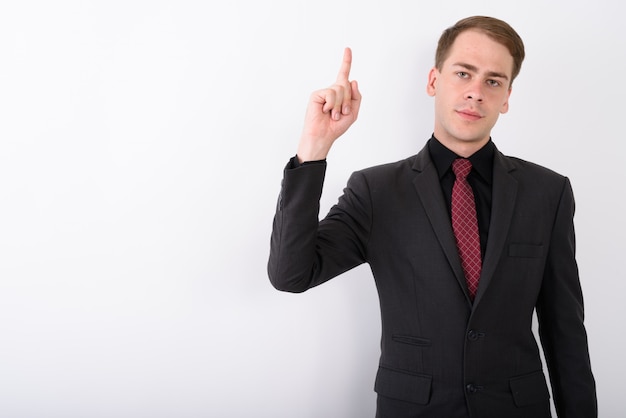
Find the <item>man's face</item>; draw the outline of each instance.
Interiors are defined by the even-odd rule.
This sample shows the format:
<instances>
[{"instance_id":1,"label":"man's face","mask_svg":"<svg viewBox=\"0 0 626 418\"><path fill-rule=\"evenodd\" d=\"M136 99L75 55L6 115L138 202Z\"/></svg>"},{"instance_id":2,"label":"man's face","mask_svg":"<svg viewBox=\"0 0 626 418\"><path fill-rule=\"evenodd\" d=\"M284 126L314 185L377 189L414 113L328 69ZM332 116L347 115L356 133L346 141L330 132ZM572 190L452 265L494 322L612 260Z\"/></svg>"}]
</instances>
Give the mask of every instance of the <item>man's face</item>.
<instances>
[{"instance_id":1,"label":"man's face","mask_svg":"<svg viewBox=\"0 0 626 418\"><path fill-rule=\"evenodd\" d=\"M513 62L513 58L506 47L492 40L485 34L475 30L468 30L458 35L451 48L448 57L443 63L441 70L434 68L429 72L427 93L435 98L435 122L434 135L440 142L460 155L467 156L474 152L487 142L500 113L507 113Z\"/></svg>"}]
</instances>

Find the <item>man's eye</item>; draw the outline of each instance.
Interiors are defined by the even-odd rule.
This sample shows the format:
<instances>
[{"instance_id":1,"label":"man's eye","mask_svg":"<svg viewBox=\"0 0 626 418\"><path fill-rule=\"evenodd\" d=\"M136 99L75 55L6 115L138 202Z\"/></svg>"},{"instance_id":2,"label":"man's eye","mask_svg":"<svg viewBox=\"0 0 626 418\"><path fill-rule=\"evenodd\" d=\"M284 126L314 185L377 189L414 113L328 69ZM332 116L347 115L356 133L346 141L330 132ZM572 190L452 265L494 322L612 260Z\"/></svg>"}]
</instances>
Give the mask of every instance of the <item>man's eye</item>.
<instances>
[{"instance_id":1,"label":"man's eye","mask_svg":"<svg viewBox=\"0 0 626 418\"><path fill-rule=\"evenodd\" d=\"M498 81L494 80L488 80L487 82L489 86L496 87L500 85L500 83Z\"/></svg>"},{"instance_id":2,"label":"man's eye","mask_svg":"<svg viewBox=\"0 0 626 418\"><path fill-rule=\"evenodd\" d=\"M468 73L461 71L456 73L458 74L457 75L461 78L466 78L470 75Z\"/></svg>"}]
</instances>

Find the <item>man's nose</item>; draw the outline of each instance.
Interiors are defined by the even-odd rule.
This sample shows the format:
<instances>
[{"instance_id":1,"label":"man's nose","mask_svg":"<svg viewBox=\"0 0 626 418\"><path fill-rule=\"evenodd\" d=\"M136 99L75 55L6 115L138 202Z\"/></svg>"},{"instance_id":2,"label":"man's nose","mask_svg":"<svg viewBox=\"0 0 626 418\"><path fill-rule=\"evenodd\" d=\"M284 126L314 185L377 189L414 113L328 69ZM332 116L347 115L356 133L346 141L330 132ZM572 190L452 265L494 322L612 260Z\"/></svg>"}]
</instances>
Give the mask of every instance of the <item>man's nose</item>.
<instances>
[{"instance_id":1,"label":"man's nose","mask_svg":"<svg viewBox=\"0 0 626 418\"><path fill-rule=\"evenodd\" d=\"M473 82L468 88L465 94L465 99L470 100L474 100L480 102L482 102L483 98L483 91L484 85L483 87L482 83L477 81L478 82Z\"/></svg>"}]
</instances>

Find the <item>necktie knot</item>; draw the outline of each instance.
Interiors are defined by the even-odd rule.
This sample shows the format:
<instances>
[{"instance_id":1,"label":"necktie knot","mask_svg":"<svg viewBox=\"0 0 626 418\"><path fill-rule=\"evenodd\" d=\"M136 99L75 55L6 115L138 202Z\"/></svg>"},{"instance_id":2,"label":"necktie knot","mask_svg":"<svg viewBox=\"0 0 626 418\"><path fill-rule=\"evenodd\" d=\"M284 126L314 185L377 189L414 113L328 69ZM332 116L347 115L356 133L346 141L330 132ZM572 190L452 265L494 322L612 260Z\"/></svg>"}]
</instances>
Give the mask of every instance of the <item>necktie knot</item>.
<instances>
[{"instance_id":1,"label":"necktie knot","mask_svg":"<svg viewBox=\"0 0 626 418\"><path fill-rule=\"evenodd\" d=\"M466 178L470 172L472 167L470 160L463 158L459 158L454 161L452 165L452 169L456 177L461 180Z\"/></svg>"}]
</instances>

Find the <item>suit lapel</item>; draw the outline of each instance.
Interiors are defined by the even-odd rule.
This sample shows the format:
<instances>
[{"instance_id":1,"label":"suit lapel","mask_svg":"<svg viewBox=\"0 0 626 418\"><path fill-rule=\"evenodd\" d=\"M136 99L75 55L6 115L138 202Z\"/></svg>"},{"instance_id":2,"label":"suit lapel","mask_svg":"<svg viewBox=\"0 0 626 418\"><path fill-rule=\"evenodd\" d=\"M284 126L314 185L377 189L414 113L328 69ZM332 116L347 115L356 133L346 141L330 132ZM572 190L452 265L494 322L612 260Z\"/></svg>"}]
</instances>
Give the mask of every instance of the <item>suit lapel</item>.
<instances>
[{"instance_id":1,"label":"suit lapel","mask_svg":"<svg viewBox=\"0 0 626 418\"><path fill-rule=\"evenodd\" d=\"M481 273L479 285L474 305L478 303L490 283L502 253L513 214L517 192L517 182L510 173L514 168L508 159L498 151L496 150L494 154L494 161L491 217L489 229L489 235Z\"/></svg>"},{"instance_id":2,"label":"suit lapel","mask_svg":"<svg viewBox=\"0 0 626 418\"><path fill-rule=\"evenodd\" d=\"M430 155L426 145L416 157L412 169L418 172L413 181L415 188L439 242L459 284L469 301L469 296L462 267L459 256L448 212L445 206L445 201L441 189L439 177L435 166L430 158Z\"/></svg>"},{"instance_id":3,"label":"suit lapel","mask_svg":"<svg viewBox=\"0 0 626 418\"><path fill-rule=\"evenodd\" d=\"M490 283L502 253L513 214L517 192L517 182L510 173L515 169L510 161L496 149L494 156L493 185L492 194L492 206L488 240L478 289L474 304L476 306ZM439 242L459 284L470 302L467 287L447 209L446 209L437 171L431 159L426 146L417 154L412 169L418 173L413 180L415 188Z\"/></svg>"}]
</instances>

